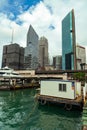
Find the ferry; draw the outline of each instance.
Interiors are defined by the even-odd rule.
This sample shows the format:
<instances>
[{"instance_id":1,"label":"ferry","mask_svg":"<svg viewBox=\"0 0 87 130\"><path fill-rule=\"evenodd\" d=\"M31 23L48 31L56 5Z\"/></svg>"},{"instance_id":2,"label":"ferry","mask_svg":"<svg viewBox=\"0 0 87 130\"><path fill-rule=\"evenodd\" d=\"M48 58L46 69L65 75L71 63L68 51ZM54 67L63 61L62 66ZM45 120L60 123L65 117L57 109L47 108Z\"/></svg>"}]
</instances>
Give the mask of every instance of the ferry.
<instances>
[{"instance_id":1,"label":"ferry","mask_svg":"<svg viewBox=\"0 0 87 130\"><path fill-rule=\"evenodd\" d=\"M4 66L1 70L0 68L0 77L3 78L10 78L13 77L11 78L21 77L21 75L20 75L12 69L7 66L5 68Z\"/></svg>"}]
</instances>

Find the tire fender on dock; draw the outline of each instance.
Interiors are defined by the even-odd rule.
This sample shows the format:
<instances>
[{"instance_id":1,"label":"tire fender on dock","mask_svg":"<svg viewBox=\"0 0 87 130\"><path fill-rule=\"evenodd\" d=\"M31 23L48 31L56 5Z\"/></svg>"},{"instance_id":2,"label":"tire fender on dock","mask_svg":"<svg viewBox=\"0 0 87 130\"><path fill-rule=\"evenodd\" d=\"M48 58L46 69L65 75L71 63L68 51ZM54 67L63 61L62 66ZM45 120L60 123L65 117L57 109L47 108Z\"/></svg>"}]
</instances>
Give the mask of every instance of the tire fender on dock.
<instances>
[{"instance_id":1,"label":"tire fender on dock","mask_svg":"<svg viewBox=\"0 0 87 130\"><path fill-rule=\"evenodd\" d=\"M66 110L71 110L72 108L72 104L68 104L66 103L64 107Z\"/></svg>"},{"instance_id":2,"label":"tire fender on dock","mask_svg":"<svg viewBox=\"0 0 87 130\"><path fill-rule=\"evenodd\" d=\"M40 100L40 104L43 105L47 104L46 103L46 100Z\"/></svg>"}]
</instances>

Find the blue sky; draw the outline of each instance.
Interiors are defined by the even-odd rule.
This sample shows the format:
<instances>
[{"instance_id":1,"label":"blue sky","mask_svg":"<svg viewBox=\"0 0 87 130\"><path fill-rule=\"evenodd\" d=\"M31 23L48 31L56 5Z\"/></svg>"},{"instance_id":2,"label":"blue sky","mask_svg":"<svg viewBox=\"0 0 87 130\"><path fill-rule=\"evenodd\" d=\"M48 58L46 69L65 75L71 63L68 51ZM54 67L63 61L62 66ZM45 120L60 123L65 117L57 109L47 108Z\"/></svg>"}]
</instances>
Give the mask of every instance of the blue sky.
<instances>
[{"instance_id":1,"label":"blue sky","mask_svg":"<svg viewBox=\"0 0 87 130\"><path fill-rule=\"evenodd\" d=\"M17 16L28 10L31 6L35 6L36 5L41 1L43 0L7 0L5 4L5 0L1 0L3 1L1 2L0 3L2 3L3 6L0 7L0 12L1 12L7 15L9 19L14 20L18 17ZM12 13L14 17L10 17L10 14Z\"/></svg>"},{"instance_id":2,"label":"blue sky","mask_svg":"<svg viewBox=\"0 0 87 130\"><path fill-rule=\"evenodd\" d=\"M14 30L14 34L13 41L15 43L17 43L24 47L26 46L26 37L29 26L31 24L37 33L39 37L44 36L48 39L49 45L49 53L50 57L61 54L62 47L61 30L61 22L64 17L73 9L74 9L75 15L76 34L76 42L81 45L85 47L87 47L87 28L86 30L87 24L86 20L87 18L87 0L1 0L0 3L0 55L3 55L2 54L3 45L6 45L11 43L12 30ZM1 61L1 56L0 57L0 63Z\"/></svg>"}]
</instances>

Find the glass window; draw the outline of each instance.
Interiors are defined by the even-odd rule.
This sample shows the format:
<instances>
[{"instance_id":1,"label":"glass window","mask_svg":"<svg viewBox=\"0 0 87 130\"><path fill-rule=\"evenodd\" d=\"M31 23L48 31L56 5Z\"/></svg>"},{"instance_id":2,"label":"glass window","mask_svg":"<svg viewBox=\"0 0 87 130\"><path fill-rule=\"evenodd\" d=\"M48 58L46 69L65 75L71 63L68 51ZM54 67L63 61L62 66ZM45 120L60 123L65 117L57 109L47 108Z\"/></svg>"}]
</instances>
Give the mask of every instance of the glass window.
<instances>
[{"instance_id":1,"label":"glass window","mask_svg":"<svg viewBox=\"0 0 87 130\"><path fill-rule=\"evenodd\" d=\"M66 92L66 84L59 84L59 91Z\"/></svg>"},{"instance_id":2,"label":"glass window","mask_svg":"<svg viewBox=\"0 0 87 130\"><path fill-rule=\"evenodd\" d=\"M66 84L63 84L63 91L66 91Z\"/></svg>"},{"instance_id":3,"label":"glass window","mask_svg":"<svg viewBox=\"0 0 87 130\"><path fill-rule=\"evenodd\" d=\"M59 91L62 91L62 84L59 84Z\"/></svg>"}]
</instances>

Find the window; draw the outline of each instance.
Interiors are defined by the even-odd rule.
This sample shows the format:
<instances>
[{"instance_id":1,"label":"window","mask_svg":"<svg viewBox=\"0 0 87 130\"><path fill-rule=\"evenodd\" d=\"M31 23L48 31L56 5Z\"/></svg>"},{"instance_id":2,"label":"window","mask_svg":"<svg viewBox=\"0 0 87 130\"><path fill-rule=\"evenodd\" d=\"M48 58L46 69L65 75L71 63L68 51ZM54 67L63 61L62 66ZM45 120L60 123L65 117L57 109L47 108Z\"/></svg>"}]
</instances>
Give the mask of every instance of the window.
<instances>
[{"instance_id":1,"label":"window","mask_svg":"<svg viewBox=\"0 0 87 130\"><path fill-rule=\"evenodd\" d=\"M66 91L66 84L63 84L63 91L67 92Z\"/></svg>"},{"instance_id":2,"label":"window","mask_svg":"<svg viewBox=\"0 0 87 130\"><path fill-rule=\"evenodd\" d=\"M64 92L66 92L66 84L59 84L59 91Z\"/></svg>"},{"instance_id":3,"label":"window","mask_svg":"<svg viewBox=\"0 0 87 130\"><path fill-rule=\"evenodd\" d=\"M59 84L59 91L62 91L62 84Z\"/></svg>"}]
</instances>

